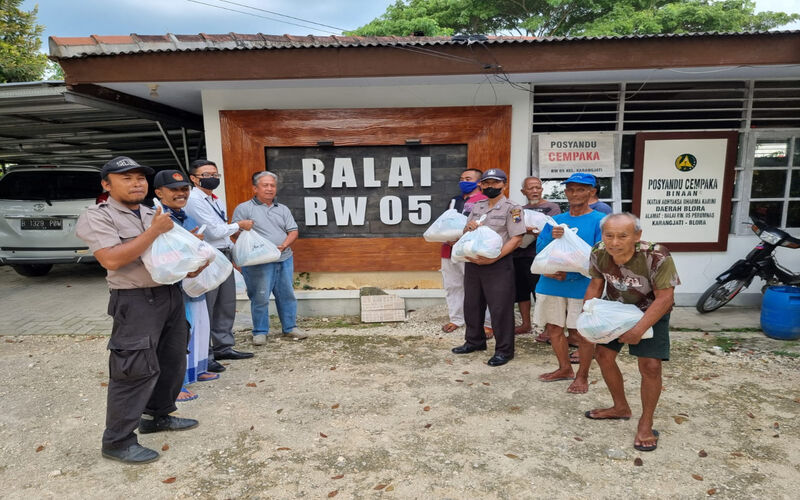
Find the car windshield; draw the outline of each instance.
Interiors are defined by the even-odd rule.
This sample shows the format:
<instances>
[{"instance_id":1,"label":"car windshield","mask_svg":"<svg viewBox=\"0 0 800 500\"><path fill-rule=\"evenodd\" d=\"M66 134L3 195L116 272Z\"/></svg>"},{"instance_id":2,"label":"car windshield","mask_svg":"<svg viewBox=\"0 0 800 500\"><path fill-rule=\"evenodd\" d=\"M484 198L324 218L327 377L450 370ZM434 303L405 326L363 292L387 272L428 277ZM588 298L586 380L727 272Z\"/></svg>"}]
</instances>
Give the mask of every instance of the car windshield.
<instances>
[{"instance_id":1,"label":"car windshield","mask_svg":"<svg viewBox=\"0 0 800 500\"><path fill-rule=\"evenodd\" d=\"M100 173L89 171L76 171L52 169L37 171L12 171L0 178L0 199L29 201L36 200L52 201L58 200L93 199L102 192L100 184Z\"/></svg>"}]
</instances>

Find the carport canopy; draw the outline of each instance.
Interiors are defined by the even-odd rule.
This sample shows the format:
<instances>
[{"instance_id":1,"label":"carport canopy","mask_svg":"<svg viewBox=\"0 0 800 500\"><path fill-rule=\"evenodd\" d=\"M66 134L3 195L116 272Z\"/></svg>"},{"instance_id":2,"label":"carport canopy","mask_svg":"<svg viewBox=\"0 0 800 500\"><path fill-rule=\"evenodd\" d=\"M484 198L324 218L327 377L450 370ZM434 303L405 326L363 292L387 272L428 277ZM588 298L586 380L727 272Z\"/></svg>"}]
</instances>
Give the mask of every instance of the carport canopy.
<instances>
[{"instance_id":1,"label":"carport canopy","mask_svg":"<svg viewBox=\"0 0 800 500\"><path fill-rule=\"evenodd\" d=\"M184 170L190 162L202 156L205 150L202 119L199 115L117 92L97 85L80 85L80 92L60 81L31 82L0 84L0 165L18 164L33 165L80 165L101 166L111 158L122 155L131 157L140 163L158 169L170 168Z\"/></svg>"}]
</instances>

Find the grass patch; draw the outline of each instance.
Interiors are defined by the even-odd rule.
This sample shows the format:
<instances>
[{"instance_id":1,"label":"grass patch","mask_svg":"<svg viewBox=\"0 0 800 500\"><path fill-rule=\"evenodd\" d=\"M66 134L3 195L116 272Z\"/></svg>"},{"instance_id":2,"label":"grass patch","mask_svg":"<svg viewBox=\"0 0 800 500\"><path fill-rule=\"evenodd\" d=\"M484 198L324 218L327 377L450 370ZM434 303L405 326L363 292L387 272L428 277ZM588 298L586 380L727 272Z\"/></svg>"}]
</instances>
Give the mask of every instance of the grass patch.
<instances>
[{"instance_id":1,"label":"grass patch","mask_svg":"<svg viewBox=\"0 0 800 500\"><path fill-rule=\"evenodd\" d=\"M720 348L726 353L738 350L741 344L744 339L740 337L712 336L713 337L697 339L711 346L716 346Z\"/></svg>"},{"instance_id":2,"label":"grass patch","mask_svg":"<svg viewBox=\"0 0 800 500\"><path fill-rule=\"evenodd\" d=\"M776 350L771 353L778 356L782 356L792 358L800 358L800 353L787 351L783 350Z\"/></svg>"}]
</instances>

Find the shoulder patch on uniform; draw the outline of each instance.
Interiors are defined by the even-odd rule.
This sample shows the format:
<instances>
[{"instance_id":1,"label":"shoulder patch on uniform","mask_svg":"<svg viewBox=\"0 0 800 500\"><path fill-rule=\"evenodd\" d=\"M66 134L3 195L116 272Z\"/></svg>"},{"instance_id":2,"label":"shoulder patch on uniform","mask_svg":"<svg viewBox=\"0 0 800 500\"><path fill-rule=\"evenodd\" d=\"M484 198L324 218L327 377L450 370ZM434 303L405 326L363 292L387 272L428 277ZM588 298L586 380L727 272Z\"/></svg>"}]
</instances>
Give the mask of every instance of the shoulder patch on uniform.
<instances>
[{"instance_id":1,"label":"shoulder patch on uniform","mask_svg":"<svg viewBox=\"0 0 800 500\"><path fill-rule=\"evenodd\" d=\"M517 223L521 222L522 220L521 216L522 212L521 208L517 207L510 209L510 213L512 217L514 222Z\"/></svg>"}]
</instances>

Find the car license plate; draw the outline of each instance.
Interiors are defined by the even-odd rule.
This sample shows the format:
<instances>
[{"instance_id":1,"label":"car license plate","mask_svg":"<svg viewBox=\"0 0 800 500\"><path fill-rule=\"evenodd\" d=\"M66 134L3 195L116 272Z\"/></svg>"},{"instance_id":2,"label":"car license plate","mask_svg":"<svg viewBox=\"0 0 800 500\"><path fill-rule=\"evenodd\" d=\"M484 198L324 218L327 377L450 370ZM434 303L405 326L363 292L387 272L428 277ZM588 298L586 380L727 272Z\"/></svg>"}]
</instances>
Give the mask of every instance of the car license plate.
<instances>
[{"instance_id":1,"label":"car license plate","mask_svg":"<svg viewBox=\"0 0 800 500\"><path fill-rule=\"evenodd\" d=\"M26 219L21 219L21 230L61 230L63 227L63 219L47 218L28 218Z\"/></svg>"}]
</instances>

